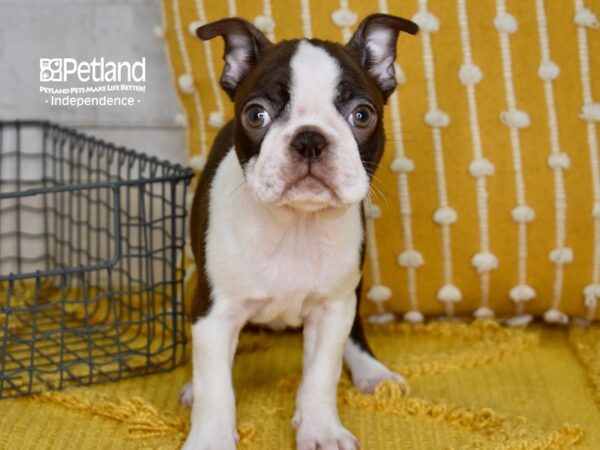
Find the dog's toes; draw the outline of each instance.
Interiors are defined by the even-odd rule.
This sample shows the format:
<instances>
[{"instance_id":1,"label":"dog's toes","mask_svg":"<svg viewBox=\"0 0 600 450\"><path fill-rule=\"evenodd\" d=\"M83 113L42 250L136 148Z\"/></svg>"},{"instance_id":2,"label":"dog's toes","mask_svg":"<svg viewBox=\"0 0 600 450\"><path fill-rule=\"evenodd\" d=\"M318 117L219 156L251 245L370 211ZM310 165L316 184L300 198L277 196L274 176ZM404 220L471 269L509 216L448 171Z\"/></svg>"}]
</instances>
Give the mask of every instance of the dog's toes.
<instances>
[{"instance_id":1,"label":"dog's toes","mask_svg":"<svg viewBox=\"0 0 600 450\"><path fill-rule=\"evenodd\" d=\"M179 399L180 404L185 407L187 408L191 408L193 403L193 395L192 382L188 382L188 383L184 385L184 386L180 392Z\"/></svg>"},{"instance_id":2,"label":"dog's toes","mask_svg":"<svg viewBox=\"0 0 600 450\"><path fill-rule=\"evenodd\" d=\"M369 394L373 394L379 383L387 380L392 381L398 384L404 396L408 395L410 390L407 380L403 376L384 367L384 368L376 373L370 374L370 376L365 378L361 378L354 380L354 383L357 388L363 392Z\"/></svg>"}]
</instances>

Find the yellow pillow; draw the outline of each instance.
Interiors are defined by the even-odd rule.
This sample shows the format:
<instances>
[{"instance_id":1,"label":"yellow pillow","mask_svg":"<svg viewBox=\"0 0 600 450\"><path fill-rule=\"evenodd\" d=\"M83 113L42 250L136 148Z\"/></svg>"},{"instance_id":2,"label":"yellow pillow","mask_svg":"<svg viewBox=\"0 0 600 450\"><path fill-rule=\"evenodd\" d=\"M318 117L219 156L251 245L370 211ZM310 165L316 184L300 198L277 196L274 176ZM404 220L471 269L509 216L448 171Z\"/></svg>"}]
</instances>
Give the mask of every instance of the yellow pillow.
<instances>
[{"instance_id":1,"label":"yellow pillow","mask_svg":"<svg viewBox=\"0 0 600 450\"><path fill-rule=\"evenodd\" d=\"M165 40L183 113L175 119L186 126L190 163L200 171L217 129L233 114L230 102L219 86L223 46L220 40L202 42L193 34L198 25L235 14L253 21L272 40L309 36L345 42L364 15L379 11L414 19L421 27L419 36L400 35L398 54L398 89L388 104L385 122L389 142L373 188L372 203L365 205L369 217L365 293L372 302L364 302L364 312L374 321L390 320L390 312L403 313L406 320L417 322L425 315L451 314L511 317L516 324L528 320L528 314L541 315L549 322L566 322L570 317L598 318L596 303L600 295L600 169L597 133L600 119L600 30L590 0L521 2L516 0L450 1L247 0L209 1L163 0L165 26L155 29Z\"/></svg>"}]
</instances>

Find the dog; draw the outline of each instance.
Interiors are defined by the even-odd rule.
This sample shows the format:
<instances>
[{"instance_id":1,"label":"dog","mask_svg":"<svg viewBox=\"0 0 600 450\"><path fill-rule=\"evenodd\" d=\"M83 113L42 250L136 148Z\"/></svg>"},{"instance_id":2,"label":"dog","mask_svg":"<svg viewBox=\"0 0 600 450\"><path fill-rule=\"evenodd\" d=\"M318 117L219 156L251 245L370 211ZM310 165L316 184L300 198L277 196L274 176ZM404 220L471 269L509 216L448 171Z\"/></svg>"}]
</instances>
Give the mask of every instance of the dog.
<instances>
[{"instance_id":1,"label":"dog","mask_svg":"<svg viewBox=\"0 0 600 450\"><path fill-rule=\"evenodd\" d=\"M389 379L407 389L406 380L377 361L366 340L358 311L365 246L364 217L361 206L384 149L383 106L396 87L394 63L399 32L418 33L417 24L403 18L377 13L364 19L347 45L316 39L298 39L272 43L250 23L240 18L228 18L198 27L197 34L203 40L223 37L225 66L219 83L234 103L234 119L219 132L196 189L191 212L191 240L198 273L197 291L194 298L192 334L193 356L193 380L183 388L180 399L183 404L192 407L190 431L183 449L235 450L237 443L235 403L231 372L240 329L247 323L263 324L276 320L292 327L303 327L303 373L292 421L299 450L335 449L355 450L360 443L339 421L335 395L344 359L354 384L361 390L371 394L379 382Z\"/></svg>"}]
</instances>

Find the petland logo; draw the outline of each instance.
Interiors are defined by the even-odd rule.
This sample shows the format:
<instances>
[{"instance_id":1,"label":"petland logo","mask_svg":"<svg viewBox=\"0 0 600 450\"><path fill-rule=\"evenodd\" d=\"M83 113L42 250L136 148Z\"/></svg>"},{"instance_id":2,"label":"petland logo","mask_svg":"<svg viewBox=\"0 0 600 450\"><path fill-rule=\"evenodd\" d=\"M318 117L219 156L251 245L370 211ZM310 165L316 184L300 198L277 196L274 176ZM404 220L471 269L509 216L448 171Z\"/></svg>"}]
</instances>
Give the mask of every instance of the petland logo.
<instances>
[{"instance_id":1,"label":"petland logo","mask_svg":"<svg viewBox=\"0 0 600 450\"><path fill-rule=\"evenodd\" d=\"M102 57L98 59L95 58L88 62L84 61L80 62L73 58L40 58L40 82L67 82L75 76L81 82L95 82L99 83L124 82L145 82L146 78L146 58L144 57L139 61L133 63L126 61L107 61Z\"/></svg>"}]
</instances>

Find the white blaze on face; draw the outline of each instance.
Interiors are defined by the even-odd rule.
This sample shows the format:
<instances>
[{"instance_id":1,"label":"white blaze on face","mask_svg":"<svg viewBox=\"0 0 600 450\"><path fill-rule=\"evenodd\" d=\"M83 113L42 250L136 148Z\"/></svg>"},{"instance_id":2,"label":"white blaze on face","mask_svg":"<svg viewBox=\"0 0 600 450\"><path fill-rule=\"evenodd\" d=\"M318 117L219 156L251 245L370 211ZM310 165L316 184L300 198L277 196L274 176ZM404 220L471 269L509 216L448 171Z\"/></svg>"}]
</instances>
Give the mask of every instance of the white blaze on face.
<instances>
[{"instance_id":1,"label":"white blaze on face","mask_svg":"<svg viewBox=\"0 0 600 450\"><path fill-rule=\"evenodd\" d=\"M249 161L246 167L246 176L250 187L261 201L267 203L292 206L302 209L315 210L327 207L341 207L360 202L368 192L369 180L360 158L358 147L348 122L337 110L334 103L341 70L337 60L325 50L306 41L301 41L290 62L291 76L290 101L286 113L271 124L262 143L259 155ZM300 129L307 127L317 131L327 139L328 145L321 160L311 162L310 172L314 177L305 177L308 172L308 164L299 158L290 147L290 143Z\"/></svg>"}]
</instances>

